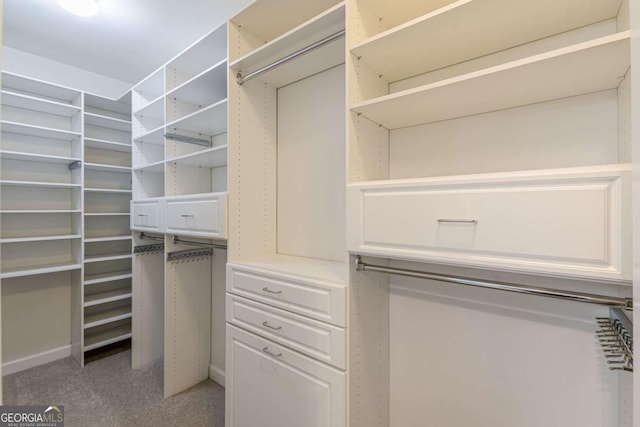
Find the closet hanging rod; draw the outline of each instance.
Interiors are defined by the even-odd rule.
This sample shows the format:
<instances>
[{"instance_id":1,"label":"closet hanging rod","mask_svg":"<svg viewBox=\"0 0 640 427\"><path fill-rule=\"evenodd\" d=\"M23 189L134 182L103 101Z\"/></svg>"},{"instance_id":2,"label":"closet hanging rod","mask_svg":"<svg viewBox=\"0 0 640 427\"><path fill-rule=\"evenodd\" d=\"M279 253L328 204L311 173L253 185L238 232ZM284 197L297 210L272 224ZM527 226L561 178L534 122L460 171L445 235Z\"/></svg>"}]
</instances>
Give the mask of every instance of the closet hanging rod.
<instances>
[{"instance_id":1,"label":"closet hanging rod","mask_svg":"<svg viewBox=\"0 0 640 427\"><path fill-rule=\"evenodd\" d=\"M365 271L380 272L410 277L434 280L444 282L490 289L506 291L573 301L578 302L603 305L622 308L629 310L633 310L633 299L624 297L615 297L593 294L573 292L556 289L502 282L489 282L461 277L451 276L433 273L369 264L362 262L361 256L357 255L355 265L356 271Z\"/></svg>"},{"instance_id":2,"label":"closet hanging rod","mask_svg":"<svg viewBox=\"0 0 640 427\"><path fill-rule=\"evenodd\" d=\"M164 237L154 236L149 235L144 233L145 232L140 232L139 237L142 239L151 240L160 241L164 242Z\"/></svg>"},{"instance_id":3,"label":"closet hanging rod","mask_svg":"<svg viewBox=\"0 0 640 427\"><path fill-rule=\"evenodd\" d=\"M236 75L236 80L239 85L241 85L247 81L286 63L296 58L341 38L345 36L345 30L343 29L326 37L303 48L254 71L243 76L240 71Z\"/></svg>"},{"instance_id":4,"label":"closet hanging rod","mask_svg":"<svg viewBox=\"0 0 640 427\"><path fill-rule=\"evenodd\" d=\"M180 239L178 236L174 236L172 242L175 244L179 244L195 246L213 249L220 249L225 250L227 249L227 245L216 244L204 243Z\"/></svg>"}]
</instances>

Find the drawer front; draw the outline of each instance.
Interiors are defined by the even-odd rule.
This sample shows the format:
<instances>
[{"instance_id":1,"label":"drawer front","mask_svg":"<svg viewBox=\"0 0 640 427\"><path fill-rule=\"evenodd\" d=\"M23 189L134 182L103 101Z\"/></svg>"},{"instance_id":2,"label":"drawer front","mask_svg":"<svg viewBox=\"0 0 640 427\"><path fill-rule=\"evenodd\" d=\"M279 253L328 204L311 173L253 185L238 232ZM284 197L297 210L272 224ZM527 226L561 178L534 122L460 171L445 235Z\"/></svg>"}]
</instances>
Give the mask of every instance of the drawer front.
<instances>
[{"instance_id":1,"label":"drawer front","mask_svg":"<svg viewBox=\"0 0 640 427\"><path fill-rule=\"evenodd\" d=\"M217 238L226 238L226 200L222 196L213 198L188 200L167 200L166 205L166 224L167 232L174 232L178 234Z\"/></svg>"},{"instance_id":2,"label":"drawer front","mask_svg":"<svg viewBox=\"0 0 640 427\"><path fill-rule=\"evenodd\" d=\"M319 320L343 327L346 327L346 290L344 286L308 279L302 280L298 278L247 269L228 264L227 271L227 291L231 293Z\"/></svg>"},{"instance_id":3,"label":"drawer front","mask_svg":"<svg viewBox=\"0 0 640 427\"><path fill-rule=\"evenodd\" d=\"M442 261L464 264L494 265L513 269L621 279L627 278L629 249L623 230L629 233L628 221L625 217L624 196L628 197L628 174L618 173L611 176L541 178L524 181L466 183L462 184L393 186L350 188L351 198L358 216L352 218L350 236L357 236L348 244L351 251L377 255L392 254L403 258Z\"/></svg>"},{"instance_id":4,"label":"drawer front","mask_svg":"<svg viewBox=\"0 0 640 427\"><path fill-rule=\"evenodd\" d=\"M273 426L346 427L346 374L284 347L227 324L226 367L226 406L225 415L227 426L240 427Z\"/></svg>"},{"instance_id":5,"label":"drawer front","mask_svg":"<svg viewBox=\"0 0 640 427\"><path fill-rule=\"evenodd\" d=\"M161 211L158 200L153 202L131 202L131 228L138 230L148 230L161 231L161 224L160 213Z\"/></svg>"},{"instance_id":6,"label":"drawer front","mask_svg":"<svg viewBox=\"0 0 640 427\"><path fill-rule=\"evenodd\" d=\"M332 365L341 369L346 369L346 338L345 329L314 320L242 298L228 294L226 298L226 321L269 339L299 351L309 356Z\"/></svg>"}]
</instances>

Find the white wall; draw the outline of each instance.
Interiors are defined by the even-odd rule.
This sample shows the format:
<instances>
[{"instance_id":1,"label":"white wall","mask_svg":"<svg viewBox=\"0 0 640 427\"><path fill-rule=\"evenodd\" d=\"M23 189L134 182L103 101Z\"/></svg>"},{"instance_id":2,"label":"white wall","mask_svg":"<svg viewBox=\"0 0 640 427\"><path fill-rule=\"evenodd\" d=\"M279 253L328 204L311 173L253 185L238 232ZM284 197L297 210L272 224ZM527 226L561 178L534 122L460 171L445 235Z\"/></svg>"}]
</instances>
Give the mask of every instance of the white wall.
<instances>
[{"instance_id":1,"label":"white wall","mask_svg":"<svg viewBox=\"0 0 640 427\"><path fill-rule=\"evenodd\" d=\"M124 95L134 84L125 82L55 61L6 46L2 46L2 70L37 79L106 97L117 99Z\"/></svg>"}]
</instances>

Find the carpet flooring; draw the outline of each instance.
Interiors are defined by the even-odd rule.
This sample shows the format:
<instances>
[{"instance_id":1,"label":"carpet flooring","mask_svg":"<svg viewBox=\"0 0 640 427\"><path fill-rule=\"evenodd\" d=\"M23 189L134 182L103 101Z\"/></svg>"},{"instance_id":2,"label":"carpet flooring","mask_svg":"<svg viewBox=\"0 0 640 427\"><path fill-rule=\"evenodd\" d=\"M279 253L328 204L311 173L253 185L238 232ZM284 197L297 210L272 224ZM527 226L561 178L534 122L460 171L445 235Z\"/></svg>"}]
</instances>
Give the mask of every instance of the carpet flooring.
<instances>
[{"instance_id":1,"label":"carpet flooring","mask_svg":"<svg viewBox=\"0 0 640 427\"><path fill-rule=\"evenodd\" d=\"M182 393L167 399L163 399L162 361L137 370L130 368L131 352L127 350L93 361L81 369L71 358L64 359L4 377L3 382L4 405L64 405L65 427L167 426L224 427L224 389L209 379Z\"/></svg>"}]
</instances>

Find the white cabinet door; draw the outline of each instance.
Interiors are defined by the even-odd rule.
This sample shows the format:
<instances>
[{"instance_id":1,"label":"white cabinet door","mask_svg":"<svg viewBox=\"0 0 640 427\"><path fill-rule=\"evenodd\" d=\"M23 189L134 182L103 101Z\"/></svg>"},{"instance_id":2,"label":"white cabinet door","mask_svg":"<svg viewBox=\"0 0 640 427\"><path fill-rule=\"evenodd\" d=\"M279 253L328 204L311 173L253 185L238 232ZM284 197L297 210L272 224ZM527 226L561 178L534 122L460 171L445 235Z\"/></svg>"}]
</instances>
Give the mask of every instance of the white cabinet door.
<instances>
[{"instance_id":1,"label":"white cabinet door","mask_svg":"<svg viewBox=\"0 0 640 427\"><path fill-rule=\"evenodd\" d=\"M350 186L349 194L353 214L350 224L349 251L366 254L467 265L493 266L516 270L617 279L630 279L629 219L625 215L624 204L629 201L630 173L626 166L615 166L548 171L493 175L445 179L407 180Z\"/></svg>"},{"instance_id":2,"label":"white cabinet door","mask_svg":"<svg viewBox=\"0 0 640 427\"><path fill-rule=\"evenodd\" d=\"M190 235L198 237L219 238L226 238L226 193L224 194L210 194L205 196L191 197L169 198L166 201L166 232L183 235Z\"/></svg>"},{"instance_id":3,"label":"white cabinet door","mask_svg":"<svg viewBox=\"0 0 640 427\"><path fill-rule=\"evenodd\" d=\"M226 407L225 418L227 427L342 427L346 425L346 374L284 347L227 324L227 370Z\"/></svg>"},{"instance_id":4,"label":"white cabinet door","mask_svg":"<svg viewBox=\"0 0 640 427\"><path fill-rule=\"evenodd\" d=\"M150 231L162 231L162 223L160 201L132 202L131 203L131 230Z\"/></svg>"}]
</instances>

